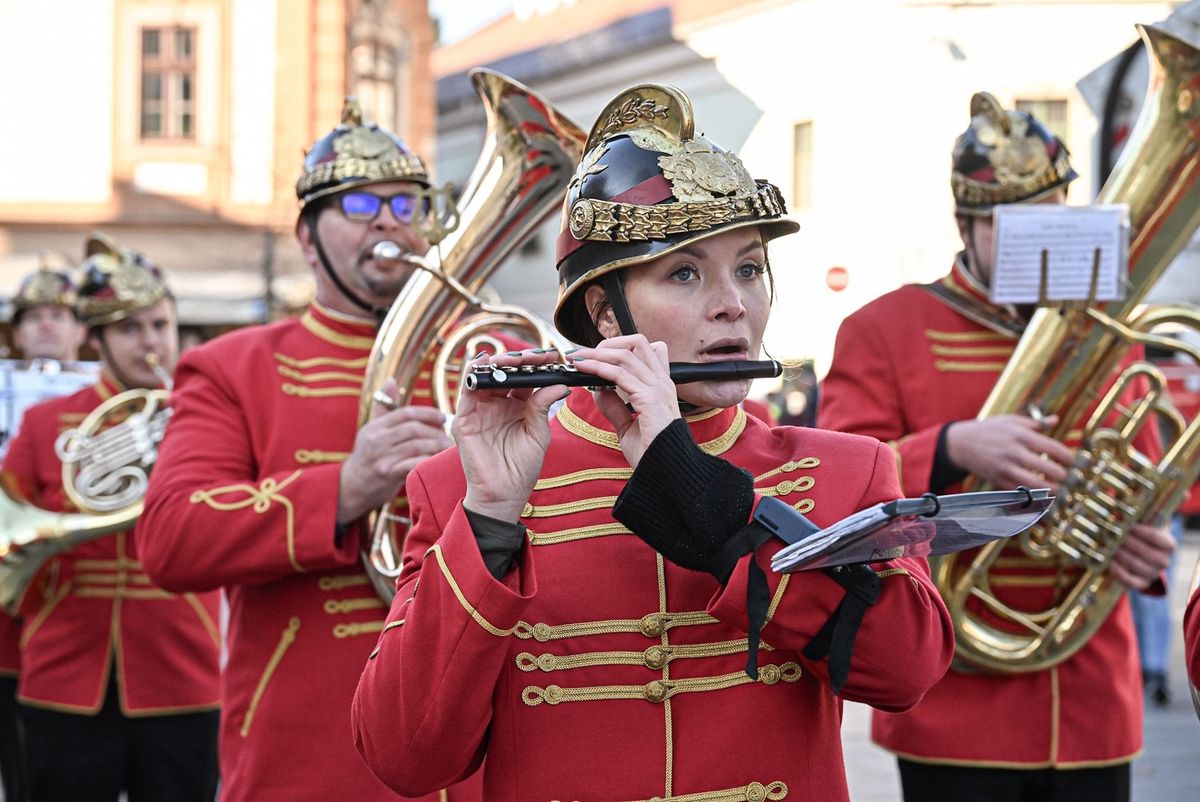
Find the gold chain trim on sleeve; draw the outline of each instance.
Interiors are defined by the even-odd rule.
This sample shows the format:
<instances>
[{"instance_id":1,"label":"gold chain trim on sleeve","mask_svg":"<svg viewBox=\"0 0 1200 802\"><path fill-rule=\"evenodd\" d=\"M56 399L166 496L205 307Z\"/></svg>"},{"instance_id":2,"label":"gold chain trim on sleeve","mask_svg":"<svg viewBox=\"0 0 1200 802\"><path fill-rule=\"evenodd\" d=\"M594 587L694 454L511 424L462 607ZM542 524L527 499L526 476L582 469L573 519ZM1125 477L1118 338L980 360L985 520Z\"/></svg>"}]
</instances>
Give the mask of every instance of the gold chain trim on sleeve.
<instances>
[{"instance_id":1,"label":"gold chain trim on sleeve","mask_svg":"<svg viewBox=\"0 0 1200 802\"><path fill-rule=\"evenodd\" d=\"M601 537L631 534L630 530L621 524L616 522L561 530L547 533L539 533L528 530L528 536L532 546L545 546Z\"/></svg>"},{"instance_id":2,"label":"gold chain trim on sleeve","mask_svg":"<svg viewBox=\"0 0 1200 802\"><path fill-rule=\"evenodd\" d=\"M530 624L520 620L511 632L521 639L531 639L542 642L572 637L637 632L649 637L658 638L667 630L681 626L692 626L717 623L717 619L702 611L673 613L651 613L640 619L605 620L555 625L543 623Z\"/></svg>"},{"instance_id":3,"label":"gold chain trim on sleeve","mask_svg":"<svg viewBox=\"0 0 1200 802\"><path fill-rule=\"evenodd\" d=\"M566 688L556 685L550 685L545 687L529 686L522 691L521 699L527 706L536 707L544 702L551 705L570 702L642 699L652 703L661 703L679 694L713 692L754 682L743 670L717 676L671 680L656 680L640 685L624 685ZM793 683L798 681L803 673L800 665L794 662L780 664L760 666L758 683L772 687L780 682Z\"/></svg>"},{"instance_id":4,"label":"gold chain trim on sleeve","mask_svg":"<svg viewBox=\"0 0 1200 802\"><path fill-rule=\"evenodd\" d=\"M220 511L236 511L251 507L254 512L261 515L269 510L273 502L278 501L285 510L285 528L286 546L290 564L298 573L307 570L298 564L295 553L294 508L291 501L282 495L282 491L302 474L303 470L296 470L290 476L278 482L272 477L265 478L258 487L248 484L240 484L206 490L195 491L188 500L193 504L203 502L212 509ZM217 500L215 496L236 492L246 493L246 498L233 502L222 502Z\"/></svg>"},{"instance_id":5,"label":"gold chain trim on sleeve","mask_svg":"<svg viewBox=\"0 0 1200 802\"><path fill-rule=\"evenodd\" d=\"M527 502L521 513L521 517L528 518L554 517L586 511L611 508L617 500L617 496L605 496L578 500L559 504L535 506Z\"/></svg>"},{"instance_id":6,"label":"gold chain trim on sleeve","mask_svg":"<svg viewBox=\"0 0 1200 802\"><path fill-rule=\"evenodd\" d=\"M798 460L790 461L785 463L774 469L755 477L754 481L759 482L782 473L788 473L797 470L810 469L815 468L820 466L820 460L815 457L805 457Z\"/></svg>"},{"instance_id":7,"label":"gold chain trim on sleeve","mask_svg":"<svg viewBox=\"0 0 1200 802\"><path fill-rule=\"evenodd\" d=\"M514 633L516 627L505 630L495 626L485 619L466 598L457 582L451 573L445 561L440 544L435 544L426 552L426 556L431 553L435 556L442 574L455 596L474 621L486 631L498 637L505 637Z\"/></svg>"},{"instance_id":8,"label":"gold chain trim on sleeve","mask_svg":"<svg viewBox=\"0 0 1200 802\"><path fill-rule=\"evenodd\" d=\"M525 651L517 655L516 664L519 670L529 672L537 670L548 672L588 667L614 665L641 665L653 670L659 670L674 660L713 657L747 652L748 639L742 639L712 643L688 645L655 645L641 652L626 651L593 652L574 655L558 655L547 653L536 655ZM764 651L773 651L773 647L763 644Z\"/></svg>"},{"instance_id":9,"label":"gold chain trim on sleeve","mask_svg":"<svg viewBox=\"0 0 1200 802\"><path fill-rule=\"evenodd\" d=\"M365 368L368 362L368 356L351 359L343 359L332 357L317 357L302 359L292 357L276 352L273 357L279 362L290 367L300 369L323 366L339 367L348 369Z\"/></svg>"},{"instance_id":10,"label":"gold chain trim on sleeve","mask_svg":"<svg viewBox=\"0 0 1200 802\"><path fill-rule=\"evenodd\" d=\"M318 581L318 588L325 591L340 590L349 587L366 585L370 583L370 578L364 574L359 574L355 575L344 575L322 576Z\"/></svg>"},{"instance_id":11,"label":"gold chain trim on sleeve","mask_svg":"<svg viewBox=\"0 0 1200 802\"><path fill-rule=\"evenodd\" d=\"M298 449L293 456L298 464L316 464L337 463L344 462L348 457L350 452L329 452L320 450Z\"/></svg>"},{"instance_id":12,"label":"gold chain trim on sleeve","mask_svg":"<svg viewBox=\"0 0 1200 802\"><path fill-rule=\"evenodd\" d=\"M301 624L300 618L292 617L284 631L261 676L250 701L239 732L243 738L247 736L254 716L268 684L286 652L294 642Z\"/></svg>"},{"instance_id":13,"label":"gold chain trim on sleeve","mask_svg":"<svg viewBox=\"0 0 1200 802\"><path fill-rule=\"evenodd\" d=\"M788 787L783 781L776 781L765 785L757 782L753 782L744 787L674 796L658 797L640 802L762 802L782 800L788 796Z\"/></svg>"},{"instance_id":14,"label":"gold chain trim on sleeve","mask_svg":"<svg viewBox=\"0 0 1200 802\"><path fill-rule=\"evenodd\" d=\"M381 620L379 621L374 621L343 624L339 624L332 628L333 636L339 639L343 639L360 635L378 633L382 631L385 623Z\"/></svg>"},{"instance_id":15,"label":"gold chain trim on sleeve","mask_svg":"<svg viewBox=\"0 0 1200 802\"><path fill-rule=\"evenodd\" d=\"M632 468L599 468L587 469L554 477L539 479L535 484L534 490L541 490L552 489L590 481L607 480L615 480L622 481L630 479L633 472Z\"/></svg>"},{"instance_id":16,"label":"gold chain trim on sleeve","mask_svg":"<svg viewBox=\"0 0 1200 802\"><path fill-rule=\"evenodd\" d=\"M620 450L619 439L616 434L592 425L582 419L565 405L557 413L557 418L567 430L581 438L610 449ZM710 455L719 455L731 448L746 426L746 412L739 407L736 411L729 428L721 435L713 440L698 444L700 448Z\"/></svg>"},{"instance_id":17,"label":"gold chain trim on sleeve","mask_svg":"<svg viewBox=\"0 0 1200 802\"><path fill-rule=\"evenodd\" d=\"M333 599L327 599L323 605L325 613L331 615L344 614L367 609L381 609L387 607L380 598L369 598Z\"/></svg>"}]
</instances>

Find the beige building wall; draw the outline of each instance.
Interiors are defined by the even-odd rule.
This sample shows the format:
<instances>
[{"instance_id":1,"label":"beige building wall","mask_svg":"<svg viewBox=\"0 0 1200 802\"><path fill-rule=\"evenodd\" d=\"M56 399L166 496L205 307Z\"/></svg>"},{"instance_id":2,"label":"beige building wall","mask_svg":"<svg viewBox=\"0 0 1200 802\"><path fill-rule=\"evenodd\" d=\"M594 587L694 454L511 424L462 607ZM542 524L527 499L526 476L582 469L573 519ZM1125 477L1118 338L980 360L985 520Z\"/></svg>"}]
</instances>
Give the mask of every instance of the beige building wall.
<instances>
[{"instance_id":1,"label":"beige building wall","mask_svg":"<svg viewBox=\"0 0 1200 802\"><path fill-rule=\"evenodd\" d=\"M177 279L184 323L244 323L265 315L269 275L273 299L288 307L304 301L310 291L309 268L301 261L292 233L297 207L293 188L306 148L338 123L343 96L358 90L361 71L351 52L365 33L386 29L397 43L401 67L391 79L398 99L395 119L379 121L407 138L419 152L428 153L432 146L433 112L428 61L434 35L425 0L64 0L52 4L0 0L0 98L6 122L0 129L0 299L15 291L20 276L36 267L39 252L52 249L78 261L87 231L100 228L159 262ZM146 139L140 134L141 30L175 25L195 30L194 136L184 139Z\"/></svg>"}]
</instances>

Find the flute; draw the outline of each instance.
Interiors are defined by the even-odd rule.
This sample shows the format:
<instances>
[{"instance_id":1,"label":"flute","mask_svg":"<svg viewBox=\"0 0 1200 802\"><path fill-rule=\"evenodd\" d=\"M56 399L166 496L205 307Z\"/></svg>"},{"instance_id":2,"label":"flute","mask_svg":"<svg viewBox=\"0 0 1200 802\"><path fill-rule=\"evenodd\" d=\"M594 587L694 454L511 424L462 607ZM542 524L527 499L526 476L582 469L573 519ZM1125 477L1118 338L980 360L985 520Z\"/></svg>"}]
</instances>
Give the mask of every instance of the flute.
<instances>
[{"instance_id":1,"label":"flute","mask_svg":"<svg viewBox=\"0 0 1200 802\"><path fill-rule=\"evenodd\" d=\"M487 390L521 388L535 388L556 385L597 388L614 387L614 383L591 374L582 372L570 365L558 363L552 365L507 367L477 366L465 378L465 387L470 390ZM722 381L779 377L784 367L777 360L739 360L704 363L670 363L670 378L674 384L684 384L703 381Z\"/></svg>"}]
</instances>

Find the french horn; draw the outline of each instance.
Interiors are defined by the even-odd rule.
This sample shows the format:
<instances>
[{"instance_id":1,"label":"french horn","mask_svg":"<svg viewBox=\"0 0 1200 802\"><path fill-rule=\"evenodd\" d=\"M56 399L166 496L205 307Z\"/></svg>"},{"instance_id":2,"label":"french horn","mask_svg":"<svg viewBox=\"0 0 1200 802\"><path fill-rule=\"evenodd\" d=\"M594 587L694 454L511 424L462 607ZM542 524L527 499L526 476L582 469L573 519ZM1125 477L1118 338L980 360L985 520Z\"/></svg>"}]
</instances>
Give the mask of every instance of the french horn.
<instances>
[{"instance_id":1,"label":"french horn","mask_svg":"<svg viewBox=\"0 0 1200 802\"><path fill-rule=\"evenodd\" d=\"M385 317L368 360L360 403L359 426L372 419L376 396L389 378L396 379L395 406L411 403L422 368L431 363L432 402L447 415L454 410L447 379L461 367L461 353L475 353L484 343L503 351L493 334L500 330L518 331L541 347L563 345L551 327L521 307L489 303L478 294L489 277L558 208L582 154L586 134L546 100L519 83L491 70L475 69L470 77L483 102L487 123L483 149L456 203L445 190L433 193L432 220L418 226L435 246L423 258L404 254L392 243L378 243L374 258L401 260L416 268ZM369 534L363 547L362 561L377 592L388 603L393 599L408 520L389 505L368 517Z\"/></svg>"},{"instance_id":2,"label":"french horn","mask_svg":"<svg viewBox=\"0 0 1200 802\"><path fill-rule=\"evenodd\" d=\"M55 452L62 462L63 491L80 513L57 513L38 508L14 496L6 486L0 496L0 606L15 615L25 593L44 564L54 556L87 542L131 528L142 512L149 471L157 457L157 447L162 438L171 409L166 406L169 389L134 389L112 396L87 415L77 428L62 432L55 442ZM168 388L171 379L151 355L147 361Z\"/></svg>"},{"instance_id":3,"label":"french horn","mask_svg":"<svg viewBox=\"0 0 1200 802\"><path fill-rule=\"evenodd\" d=\"M1019 536L1019 548L1041 569L1054 575L1055 602L1044 609L1018 609L1004 602L992 573L1007 543L1001 541L974 552L932 559L933 576L955 622L956 662L961 667L1003 672L1037 671L1057 665L1082 648L1112 612L1126 589L1107 573L1113 557L1134 525L1142 521L1166 521L1200 474L1200 416L1189 421L1170 404L1162 372L1145 360L1120 368L1131 347L1152 345L1182 353L1200 363L1200 349L1153 332L1164 322L1200 332L1200 310L1172 305L1141 309L1142 300L1200 223L1200 50L1163 30L1139 25L1151 62L1150 84L1143 110L1120 160L1095 203L1128 203L1131 226L1128 283L1124 299L1103 304L1075 303L1038 308L978 417L1023 413L1037 420L1058 414L1059 422L1047 435L1066 442L1069 433L1083 431L1077 457L1055 507L1039 525ZM1134 438L1154 419L1166 431L1164 455L1157 460L1135 448ZM1121 397L1136 385L1150 388L1130 404ZM1112 387L1102 398L1098 388Z\"/></svg>"}]
</instances>

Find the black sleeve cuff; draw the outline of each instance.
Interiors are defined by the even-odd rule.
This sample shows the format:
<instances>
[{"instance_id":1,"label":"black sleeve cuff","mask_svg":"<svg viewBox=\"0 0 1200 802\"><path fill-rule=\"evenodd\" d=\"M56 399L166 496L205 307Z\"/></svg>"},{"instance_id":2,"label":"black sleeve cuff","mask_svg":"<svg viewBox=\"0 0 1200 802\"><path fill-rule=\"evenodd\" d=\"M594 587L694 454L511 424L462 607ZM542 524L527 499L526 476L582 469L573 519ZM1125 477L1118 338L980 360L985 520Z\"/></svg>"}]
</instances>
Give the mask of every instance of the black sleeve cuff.
<instances>
[{"instance_id":1,"label":"black sleeve cuff","mask_svg":"<svg viewBox=\"0 0 1200 802\"><path fill-rule=\"evenodd\" d=\"M708 454L698 448L684 420L676 420L658 434L644 454L613 508L615 518L669 559L684 567L712 572L711 560L729 538L745 527L754 504L753 481L749 474L725 460Z\"/></svg>"},{"instance_id":2,"label":"black sleeve cuff","mask_svg":"<svg viewBox=\"0 0 1200 802\"><path fill-rule=\"evenodd\" d=\"M516 555L520 550L526 535L526 527L519 523L514 524L474 512L464 507L464 511L471 527L485 565L494 578L501 579L514 567Z\"/></svg>"},{"instance_id":3,"label":"black sleeve cuff","mask_svg":"<svg viewBox=\"0 0 1200 802\"><path fill-rule=\"evenodd\" d=\"M969 475L952 462L948 454L947 437L948 430L954 423L950 423L943 426L939 431L930 479L930 490L935 493L941 493L948 487L961 482Z\"/></svg>"}]
</instances>

